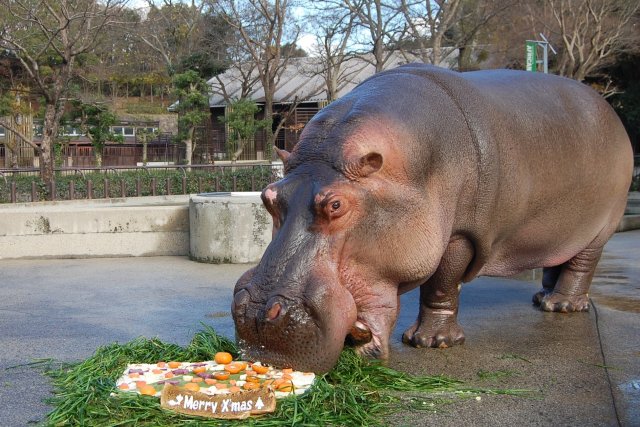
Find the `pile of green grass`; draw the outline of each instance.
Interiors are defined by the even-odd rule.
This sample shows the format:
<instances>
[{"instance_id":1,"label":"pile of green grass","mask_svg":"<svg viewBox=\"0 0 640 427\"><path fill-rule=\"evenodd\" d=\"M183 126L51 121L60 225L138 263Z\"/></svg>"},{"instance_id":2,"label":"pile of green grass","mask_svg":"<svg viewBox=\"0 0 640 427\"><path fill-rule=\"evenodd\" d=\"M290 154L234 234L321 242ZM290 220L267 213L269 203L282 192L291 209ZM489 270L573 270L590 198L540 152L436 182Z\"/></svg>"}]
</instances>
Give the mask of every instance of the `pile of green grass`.
<instances>
[{"instance_id":1,"label":"pile of green grass","mask_svg":"<svg viewBox=\"0 0 640 427\"><path fill-rule=\"evenodd\" d=\"M337 365L331 372L319 377L311 390L302 396L286 398L278 401L276 412L262 417L231 421L190 417L161 409L158 398L116 391L115 383L129 363L155 363L161 360L178 360L187 361L210 360L217 351L227 351L237 356L237 348L231 341L216 334L213 329L205 327L186 348L156 340L140 338L125 344L114 344L99 348L93 356L82 362L47 370L47 374L53 379L54 395L48 402L55 407L46 420L49 425L173 426L247 425L251 426L383 425L384 417L402 408L403 403L397 392L417 392L421 396L465 393L520 394L518 390L469 389L460 382L441 376L412 376L362 359L349 349L343 352Z\"/></svg>"}]
</instances>

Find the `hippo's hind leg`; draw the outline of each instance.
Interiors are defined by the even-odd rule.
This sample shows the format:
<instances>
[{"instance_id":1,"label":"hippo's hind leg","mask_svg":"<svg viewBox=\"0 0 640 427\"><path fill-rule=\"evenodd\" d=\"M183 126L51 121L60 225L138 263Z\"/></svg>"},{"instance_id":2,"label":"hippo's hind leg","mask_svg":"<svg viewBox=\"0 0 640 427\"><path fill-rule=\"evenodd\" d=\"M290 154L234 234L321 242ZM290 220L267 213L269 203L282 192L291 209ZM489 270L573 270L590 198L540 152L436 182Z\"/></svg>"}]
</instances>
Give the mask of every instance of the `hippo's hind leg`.
<instances>
[{"instance_id":1,"label":"hippo's hind leg","mask_svg":"<svg viewBox=\"0 0 640 427\"><path fill-rule=\"evenodd\" d=\"M448 246L436 271L430 279L420 287L420 306L418 318L415 324L405 331L403 335L403 342L416 347L438 347L443 348L463 343L465 338L463 330L457 323L458 304L461 281L474 255L473 245L465 238L458 238L450 241Z\"/></svg>"},{"instance_id":2,"label":"hippo's hind leg","mask_svg":"<svg viewBox=\"0 0 640 427\"><path fill-rule=\"evenodd\" d=\"M601 246L596 248L587 248L582 251L565 263L556 267L544 268L543 281L543 289L534 295L533 302L545 311L554 312L568 312L589 311L589 304L588 291L603 249Z\"/></svg>"}]
</instances>

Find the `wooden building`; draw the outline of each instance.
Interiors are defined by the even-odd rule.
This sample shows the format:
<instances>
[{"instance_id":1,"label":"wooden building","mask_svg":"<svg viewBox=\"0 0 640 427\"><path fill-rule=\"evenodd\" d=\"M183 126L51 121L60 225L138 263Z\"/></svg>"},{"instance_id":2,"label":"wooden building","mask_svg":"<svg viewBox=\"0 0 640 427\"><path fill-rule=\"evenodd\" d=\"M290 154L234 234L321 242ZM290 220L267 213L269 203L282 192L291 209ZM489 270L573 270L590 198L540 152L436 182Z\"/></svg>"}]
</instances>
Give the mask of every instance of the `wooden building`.
<instances>
[{"instance_id":1,"label":"wooden building","mask_svg":"<svg viewBox=\"0 0 640 427\"><path fill-rule=\"evenodd\" d=\"M316 57L289 58L286 68L283 71L276 87L273 108L274 113L273 130L285 119L285 122L276 138L276 146L290 151L298 141L301 131L309 120L322 108L330 102L324 72L324 64ZM243 70L232 67L227 72L208 80L211 89L210 104L211 118L204 130L204 138L215 147L215 156L221 159L227 157L226 142L230 131L221 120L228 114L229 104L243 97L255 101L260 108L257 118L262 118L265 99L264 91L257 76L257 71L247 69L251 64L242 64ZM336 77L336 90L332 98L337 99L350 91L358 84L375 73L375 68L366 57L353 57L343 65L340 75ZM265 132L259 132L241 155L240 160L264 160ZM388 62L387 67L392 68L407 62L406 58L398 54ZM247 84L251 81L257 82L251 86ZM243 95L243 87L249 87Z\"/></svg>"}]
</instances>

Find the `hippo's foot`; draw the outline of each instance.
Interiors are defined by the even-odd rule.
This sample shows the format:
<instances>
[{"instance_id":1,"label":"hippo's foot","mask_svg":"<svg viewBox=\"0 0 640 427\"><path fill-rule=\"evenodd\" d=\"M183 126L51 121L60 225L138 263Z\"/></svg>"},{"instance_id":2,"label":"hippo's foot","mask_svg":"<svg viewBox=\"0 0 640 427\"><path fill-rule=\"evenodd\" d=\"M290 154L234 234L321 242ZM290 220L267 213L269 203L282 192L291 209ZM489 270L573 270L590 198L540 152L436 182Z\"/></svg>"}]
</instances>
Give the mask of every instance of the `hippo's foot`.
<instances>
[{"instance_id":1,"label":"hippo's foot","mask_svg":"<svg viewBox=\"0 0 640 427\"><path fill-rule=\"evenodd\" d=\"M464 343L465 337L463 330L457 323L455 313L450 310L426 310L426 313L422 313L417 322L405 331L402 338L403 342L417 348L423 348L427 347L438 348L445 348Z\"/></svg>"},{"instance_id":2,"label":"hippo's foot","mask_svg":"<svg viewBox=\"0 0 640 427\"><path fill-rule=\"evenodd\" d=\"M533 298L533 303L537 306L539 306L541 310L549 312L559 312L563 313L588 311L590 307L589 299L587 294L571 296L564 295L559 293L553 292L543 289L543 290L535 294Z\"/></svg>"}]
</instances>

